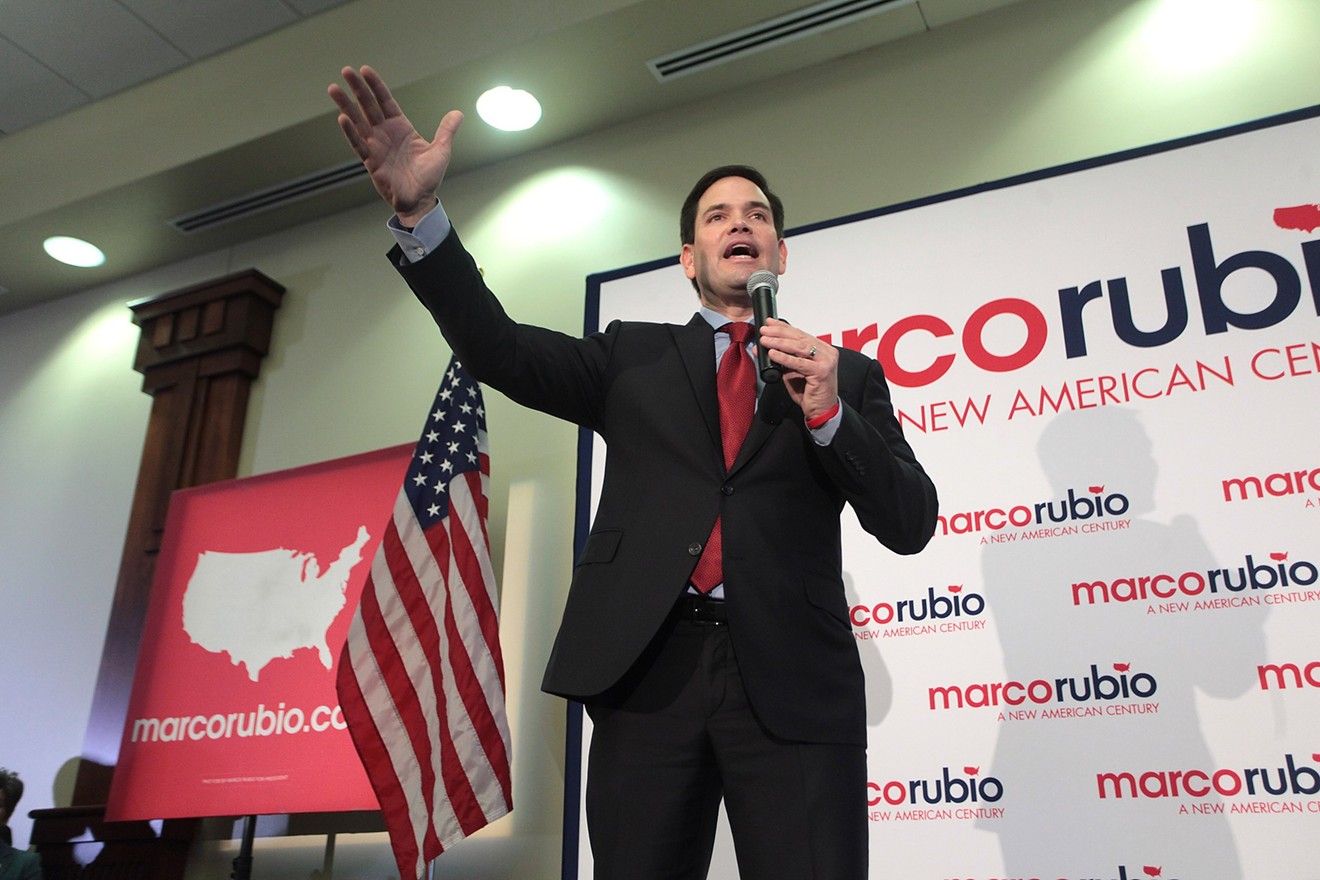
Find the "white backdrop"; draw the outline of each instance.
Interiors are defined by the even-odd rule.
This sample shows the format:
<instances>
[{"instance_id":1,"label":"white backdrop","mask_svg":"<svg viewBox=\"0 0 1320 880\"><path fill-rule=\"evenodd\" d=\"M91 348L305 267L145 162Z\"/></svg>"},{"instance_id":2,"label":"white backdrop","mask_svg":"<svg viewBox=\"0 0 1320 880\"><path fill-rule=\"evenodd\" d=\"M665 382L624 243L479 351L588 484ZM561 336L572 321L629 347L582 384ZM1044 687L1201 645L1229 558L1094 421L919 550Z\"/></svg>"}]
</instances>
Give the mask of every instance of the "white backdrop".
<instances>
[{"instance_id":1,"label":"white backdrop","mask_svg":"<svg viewBox=\"0 0 1320 880\"><path fill-rule=\"evenodd\" d=\"M912 880L1131 878L1320 878L1320 366L1320 110L1313 110L832 222L791 234L778 311L809 331L884 362L905 433L941 492L941 526L926 552L906 559L887 553L852 523L845 530L845 575L869 691L872 877ZM590 278L588 331L617 318L686 322L696 301L673 260ZM570 808L565 876L591 876L585 831ZM584 510L599 486L604 449L597 439L584 453ZM723 831L711 877L738 876ZM569 754L584 767L589 729Z\"/></svg>"}]
</instances>

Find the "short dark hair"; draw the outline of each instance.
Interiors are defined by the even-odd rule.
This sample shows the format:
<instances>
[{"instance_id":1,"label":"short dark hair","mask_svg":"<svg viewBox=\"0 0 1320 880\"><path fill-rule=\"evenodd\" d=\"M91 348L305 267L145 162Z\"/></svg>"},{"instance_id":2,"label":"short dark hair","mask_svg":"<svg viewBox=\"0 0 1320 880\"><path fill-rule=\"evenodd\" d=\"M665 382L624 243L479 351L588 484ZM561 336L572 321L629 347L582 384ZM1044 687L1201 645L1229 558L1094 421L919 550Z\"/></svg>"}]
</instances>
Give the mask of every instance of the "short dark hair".
<instances>
[{"instance_id":1,"label":"short dark hair","mask_svg":"<svg viewBox=\"0 0 1320 880\"><path fill-rule=\"evenodd\" d=\"M23 793L24 785L18 774L0 766L0 793L3 793L3 804L4 820L11 816Z\"/></svg>"},{"instance_id":2,"label":"short dark hair","mask_svg":"<svg viewBox=\"0 0 1320 880\"><path fill-rule=\"evenodd\" d=\"M680 244L690 244L694 243L697 208L700 198L717 181L725 178L734 177L746 179L760 188L768 200L777 237L784 238L784 207L781 199L771 191L764 176L753 167L745 165L725 165L710 170L700 177L682 204L680 215Z\"/></svg>"}]
</instances>

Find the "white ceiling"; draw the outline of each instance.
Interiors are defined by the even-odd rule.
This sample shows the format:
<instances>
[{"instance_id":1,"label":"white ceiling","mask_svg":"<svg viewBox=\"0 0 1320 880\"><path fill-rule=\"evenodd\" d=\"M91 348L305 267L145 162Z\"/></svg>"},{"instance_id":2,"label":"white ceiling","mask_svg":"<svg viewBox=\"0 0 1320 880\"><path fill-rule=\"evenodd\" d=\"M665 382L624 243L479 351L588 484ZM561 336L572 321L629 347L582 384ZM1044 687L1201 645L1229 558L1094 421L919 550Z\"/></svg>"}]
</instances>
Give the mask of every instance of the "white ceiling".
<instances>
[{"instance_id":1,"label":"white ceiling","mask_svg":"<svg viewBox=\"0 0 1320 880\"><path fill-rule=\"evenodd\" d=\"M545 108L542 125L514 137L475 126L467 128L455 173L749 83L933 29L1019 0L892 0L876 15L721 66L660 84L645 67L648 60L815 4L807 0L314 0L0 0L0 315L369 201L375 196L362 178L282 207L187 235L168 225L171 219L345 163L349 158L323 90L343 64L371 63L385 74L406 108L461 108L488 86L508 81L536 92ZM103 268L79 270L57 264L42 253L41 240L55 234L75 234L99 244L110 258Z\"/></svg>"},{"instance_id":2,"label":"white ceiling","mask_svg":"<svg viewBox=\"0 0 1320 880\"><path fill-rule=\"evenodd\" d=\"M5 0L0 3L0 131L7 135L178 69L343 3L348 0Z\"/></svg>"}]
</instances>

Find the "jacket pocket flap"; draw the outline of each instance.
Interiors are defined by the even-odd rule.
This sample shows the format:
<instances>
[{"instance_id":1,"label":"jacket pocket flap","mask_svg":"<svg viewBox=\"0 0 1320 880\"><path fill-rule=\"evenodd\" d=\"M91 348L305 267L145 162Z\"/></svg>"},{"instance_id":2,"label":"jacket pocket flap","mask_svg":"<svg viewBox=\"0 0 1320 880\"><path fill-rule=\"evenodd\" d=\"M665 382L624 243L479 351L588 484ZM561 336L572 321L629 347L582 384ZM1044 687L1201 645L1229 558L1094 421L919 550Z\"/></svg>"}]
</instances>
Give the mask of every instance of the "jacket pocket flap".
<instances>
[{"instance_id":1,"label":"jacket pocket flap","mask_svg":"<svg viewBox=\"0 0 1320 880\"><path fill-rule=\"evenodd\" d=\"M597 564L611 561L615 556L623 534L621 530L603 530L596 532L592 532L588 537L577 564Z\"/></svg>"}]
</instances>

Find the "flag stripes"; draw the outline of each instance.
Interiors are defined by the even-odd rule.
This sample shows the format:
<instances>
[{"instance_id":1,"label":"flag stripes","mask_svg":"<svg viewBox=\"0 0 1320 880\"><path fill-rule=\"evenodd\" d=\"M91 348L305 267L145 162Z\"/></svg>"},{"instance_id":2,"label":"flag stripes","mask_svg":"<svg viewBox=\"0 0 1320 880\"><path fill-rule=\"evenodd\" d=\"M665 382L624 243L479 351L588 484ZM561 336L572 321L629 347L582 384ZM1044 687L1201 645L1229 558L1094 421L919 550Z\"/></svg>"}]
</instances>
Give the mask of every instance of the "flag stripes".
<instances>
[{"instance_id":1,"label":"flag stripes","mask_svg":"<svg viewBox=\"0 0 1320 880\"><path fill-rule=\"evenodd\" d=\"M421 878L429 860L511 809L510 738L505 712L505 680L498 636L497 599L487 528L489 467L480 390L455 361L451 363L373 563L341 659L336 681L344 716L379 801L402 879Z\"/></svg>"}]
</instances>

